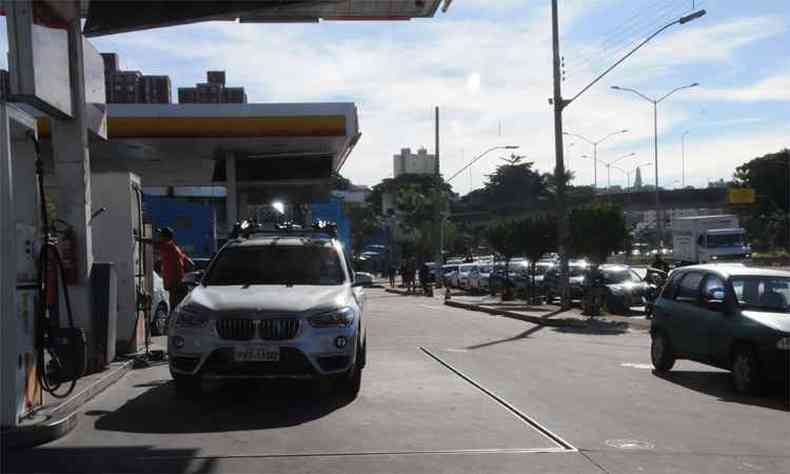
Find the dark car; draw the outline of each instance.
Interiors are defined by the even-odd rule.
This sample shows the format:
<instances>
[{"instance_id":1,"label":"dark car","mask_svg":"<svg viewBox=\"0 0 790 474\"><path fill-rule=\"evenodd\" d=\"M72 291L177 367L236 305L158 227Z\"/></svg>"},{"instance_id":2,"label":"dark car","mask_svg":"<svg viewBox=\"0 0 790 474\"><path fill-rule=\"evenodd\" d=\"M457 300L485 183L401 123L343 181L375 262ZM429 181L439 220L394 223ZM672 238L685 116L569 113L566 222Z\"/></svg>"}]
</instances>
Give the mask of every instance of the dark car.
<instances>
[{"instance_id":1,"label":"dark car","mask_svg":"<svg viewBox=\"0 0 790 474\"><path fill-rule=\"evenodd\" d=\"M651 353L653 364L658 371L669 371L677 359L689 359L732 371L733 382L737 391L748 393L759 392L762 382L768 379L787 380L790 369L790 272L729 265L696 265L673 271L654 305L654 317L651 327L652 344Z\"/></svg>"},{"instance_id":2,"label":"dark car","mask_svg":"<svg viewBox=\"0 0 790 474\"><path fill-rule=\"evenodd\" d=\"M634 306L643 306L646 302L646 298L650 291L651 285L645 281L635 272L630 267L623 265L601 265L599 268L603 277L603 282L606 287L606 304L609 311L615 314L622 314L628 311L628 309Z\"/></svg>"}]
</instances>

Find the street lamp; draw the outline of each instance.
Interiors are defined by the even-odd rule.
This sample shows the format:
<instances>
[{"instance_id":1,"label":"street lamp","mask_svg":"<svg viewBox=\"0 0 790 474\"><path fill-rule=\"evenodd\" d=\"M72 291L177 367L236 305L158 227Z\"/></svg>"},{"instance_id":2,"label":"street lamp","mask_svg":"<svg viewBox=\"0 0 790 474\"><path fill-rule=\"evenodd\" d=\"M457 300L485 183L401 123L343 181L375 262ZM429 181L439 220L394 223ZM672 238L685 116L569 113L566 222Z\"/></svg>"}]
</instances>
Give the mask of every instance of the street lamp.
<instances>
[{"instance_id":1,"label":"street lamp","mask_svg":"<svg viewBox=\"0 0 790 474\"><path fill-rule=\"evenodd\" d=\"M488 149L483 152L475 157L467 164L445 181L448 183L459 175L464 171L471 166L476 162L492 151L505 149L506 150L513 150L521 147L518 145L507 145L503 146L495 146Z\"/></svg>"},{"instance_id":2,"label":"street lamp","mask_svg":"<svg viewBox=\"0 0 790 474\"><path fill-rule=\"evenodd\" d=\"M659 194L658 153L657 107L657 105L678 91L699 86L699 82L694 83L676 88L657 99L652 98L632 88L625 88L617 86L610 86L614 90L630 92L653 104L654 118L654 154L655 176L655 209L658 227L657 226L658 234L657 243L659 248L663 248L663 223L661 217L661 210ZM694 19L694 14L693 14L678 21L682 24Z\"/></svg>"},{"instance_id":3,"label":"street lamp","mask_svg":"<svg viewBox=\"0 0 790 474\"><path fill-rule=\"evenodd\" d=\"M689 131L685 131L682 135L681 137L682 159L682 173L681 175L682 187L685 188L685 139L688 134L689 134Z\"/></svg>"},{"instance_id":4,"label":"street lamp","mask_svg":"<svg viewBox=\"0 0 790 474\"><path fill-rule=\"evenodd\" d=\"M621 172L626 175L627 179L627 190L631 189L631 175L635 173L637 169L646 166L652 165L652 162L648 162L638 165L630 170L624 169L620 167L615 165L611 165L611 167Z\"/></svg>"},{"instance_id":5,"label":"street lamp","mask_svg":"<svg viewBox=\"0 0 790 474\"><path fill-rule=\"evenodd\" d=\"M568 291L568 260L567 247L569 235L569 217L566 199L563 135L563 111L572 103L609 73L655 37L675 25L683 25L707 14L704 9L685 15L662 26L635 46L601 73L569 99L565 99L562 94L562 64L560 51L559 28L559 0L551 0L553 93L548 102L553 106L554 128L555 167L554 172L557 184L556 189L556 203L558 218L557 238L560 261L560 289L563 309L569 308L570 302Z\"/></svg>"},{"instance_id":6,"label":"street lamp","mask_svg":"<svg viewBox=\"0 0 790 474\"><path fill-rule=\"evenodd\" d=\"M594 187L597 188L597 146L601 143L614 136L620 134L626 133L629 131L627 129L623 129L609 134L598 140L591 140L579 134L568 132L563 132L563 135L572 136L580 139L584 141L593 146L594 172Z\"/></svg>"},{"instance_id":7,"label":"street lamp","mask_svg":"<svg viewBox=\"0 0 790 474\"><path fill-rule=\"evenodd\" d=\"M624 155L608 163L604 163L607 169L607 189L611 187L611 179L610 170L611 166L625 158L636 156L636 153L631 153Z\"/></svg>"}]
</instances>

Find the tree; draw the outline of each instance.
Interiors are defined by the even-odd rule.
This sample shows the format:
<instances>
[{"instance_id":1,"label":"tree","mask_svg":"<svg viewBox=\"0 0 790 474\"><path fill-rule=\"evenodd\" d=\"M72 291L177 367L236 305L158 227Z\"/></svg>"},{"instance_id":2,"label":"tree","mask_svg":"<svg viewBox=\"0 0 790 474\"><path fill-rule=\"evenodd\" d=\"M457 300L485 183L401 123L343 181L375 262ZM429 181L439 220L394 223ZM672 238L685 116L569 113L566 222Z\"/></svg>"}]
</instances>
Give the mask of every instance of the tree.
<instances>
[{"instance_id":1,"label":"tree","mask_svg":"<svg viewBox=\"0 0 790 474\"><path fill-rule=\"evenodd\" d=\"M790 222L788 218L790 203L790 191L788 187L790 179L790 149L785 149L780 152L769 154L753 159L737 168L734 176L736 185L754 189L757 199L756 206L752 208L752 212L745 215L742 223L747 230L750 238L756 248L767 249L787 242L790 247Z\"/></svg>"},{"instance_id":2,"label":"tree","mask_svg":"<svg viewBox=\"0 0 790 474\"><path fill-rule=\"evenodd\" d=\"M535 277L537 261L541 259L546 253L556 250L557 244L557 226L556 219L552 216L537 216L524 219L519 223L520 230L517 232L519 240L519 253L523 253L527 258L530 264L530 282L531 296L535 297Z\"/></svg>"},{"instance_id":3,"label":"tree","mask_svg":"<svg viewBox=\"0 0 790 474\"><path fill-rule=\"evenodd\" d=\"M570 216L570 240L569 245L571 254L580 258L585 257L590 259L596 264L604 263L610 254L619 250L624 250L628 248L629 233L626 225L624 213L620 207L605 203L594 203L594 204L572 210Z\"/></svg>"},{"instance_id":4,"label":"tree","mask_svg":"<svg viewBox=\"0 0 790 474\"><path fill-rule=\"evenodd\" d=\"M338 172L332 174L332 190L346 191L350 189L353 183L348 179L344 177Z\"/></svg>"},{"instance_id":5,"label":"tree","mask_svg":"<svg viewBox=\"0 0 790 474\"><path fill-rule=\"evenodd\" d=\"M493 249L505 259L505 288L503 292L503 300L507 300L512 299L511 287L509 277L509 263L519 250L518 234L519 222L512 220L501 220L489 226L486 231L486 237L489 244Z\"/></svg>"},{"instance_id":6,"label":"tree","mask_svg":"<svg viewBox=\"0 0 790 474\"><path fill-rule=\"evenodd\" d=\"M352 203L345 203L344 207L344 211L350 222L351 232L352 250L355 255L360 253L365 242L376 234L382 228L380 220L369 206Z\"/></svg>"},{"instance_id":7,"label":"tree","mask_svg":"<svg viewBox=\"0 0 790 474\"><path fill-rule=\"evenodd\" d=\"M488 176L484 188L484 195L489 206L511 206L515 205L522 206L528 203L533 203L548 198L546 176L533 169L533 162L518 164L510 164L499 166L494 173Z\"/></svg>"}]
</instances>

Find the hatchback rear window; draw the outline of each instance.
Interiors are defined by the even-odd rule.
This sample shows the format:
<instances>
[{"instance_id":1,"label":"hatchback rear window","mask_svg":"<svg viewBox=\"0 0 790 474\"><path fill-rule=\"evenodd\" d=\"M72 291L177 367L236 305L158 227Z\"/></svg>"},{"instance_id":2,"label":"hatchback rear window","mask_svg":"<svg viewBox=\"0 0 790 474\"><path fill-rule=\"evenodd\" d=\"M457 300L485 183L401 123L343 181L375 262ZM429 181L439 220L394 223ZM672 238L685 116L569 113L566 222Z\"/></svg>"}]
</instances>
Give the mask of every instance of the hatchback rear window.
<instances>
[{"instance_id":1,"label":"hatchback rear window","mask_svg":"<svg viewBox=\"0 0 790 474\"><path fill-rule=\"evenodd\" d=\"M743 276L733 276L731 281L737 300L740 306L746 309L775 312L790 313L790 278L781 277Z\"/></svg>"}]
</instances>

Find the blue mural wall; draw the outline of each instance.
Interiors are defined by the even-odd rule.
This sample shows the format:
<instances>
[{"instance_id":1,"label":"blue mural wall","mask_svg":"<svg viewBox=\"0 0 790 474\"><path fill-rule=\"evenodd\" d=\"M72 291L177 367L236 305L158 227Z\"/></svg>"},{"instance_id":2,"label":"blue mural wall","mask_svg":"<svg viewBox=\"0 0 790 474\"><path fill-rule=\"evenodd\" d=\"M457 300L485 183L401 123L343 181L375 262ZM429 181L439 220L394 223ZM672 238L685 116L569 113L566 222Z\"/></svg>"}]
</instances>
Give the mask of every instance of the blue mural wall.
<instances>
[{"instance_id":1,"label":"blue mural wall","mask_svg":"<svg viewBox=\"0 0 790 474\"><path fill-rule=\"evenodd\" d=\"M170 227L174 229L176 243L191 257L211 257L216 251L216 220L214 211L211 205L202 203L191 202L180 198L161 196L144 195L143 199L145 215L155 227Z\"/></svg>"}]
</instances>

